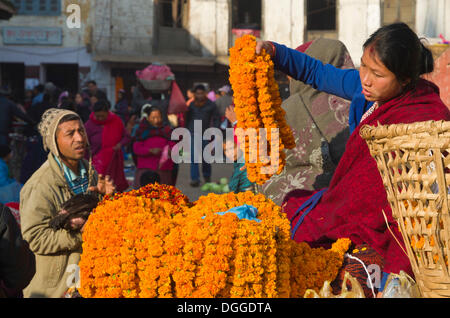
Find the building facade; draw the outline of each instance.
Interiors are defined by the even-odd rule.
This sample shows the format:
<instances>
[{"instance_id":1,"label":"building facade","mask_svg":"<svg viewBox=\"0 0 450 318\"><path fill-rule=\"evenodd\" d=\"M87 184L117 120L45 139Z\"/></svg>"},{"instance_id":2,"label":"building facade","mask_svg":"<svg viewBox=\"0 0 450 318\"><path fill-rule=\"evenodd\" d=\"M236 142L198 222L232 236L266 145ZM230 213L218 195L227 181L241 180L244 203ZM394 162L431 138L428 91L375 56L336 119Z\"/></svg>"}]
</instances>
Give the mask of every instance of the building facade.
<instances>
[{"instance_id":1,"label":"building facade","mask_svg":"<svg viewBox=\"0 0 450 318\"><path fill-rule=\"evenodd\" d=\"M320 37L337 38L347 46L354 62L358 66L362 52L362 45L372 32L382 25L398 21L407 22L420 36L435 39L441 34L450 39L450 20L444 18L450 16L450 1L442 0L205 0L12 0L19 11L8 21L0 21L0 81L13 86L19 95L37 83L51 81L62 88L75 92L81 88L88 79L96 80L100 88L106 91L110 100L114 102L118 83L128 91L136 84L135 72L154 62L167 63L176 75L177 83L184 90L200 82L209 84L213 90L227 83L229 50L237 37L243 34L253 34L261 39L275 41L294 48L305 42ZM79 25L74 27L72 23L74 18L73 4L79 12Z\"/></svg>"}]
</instances>

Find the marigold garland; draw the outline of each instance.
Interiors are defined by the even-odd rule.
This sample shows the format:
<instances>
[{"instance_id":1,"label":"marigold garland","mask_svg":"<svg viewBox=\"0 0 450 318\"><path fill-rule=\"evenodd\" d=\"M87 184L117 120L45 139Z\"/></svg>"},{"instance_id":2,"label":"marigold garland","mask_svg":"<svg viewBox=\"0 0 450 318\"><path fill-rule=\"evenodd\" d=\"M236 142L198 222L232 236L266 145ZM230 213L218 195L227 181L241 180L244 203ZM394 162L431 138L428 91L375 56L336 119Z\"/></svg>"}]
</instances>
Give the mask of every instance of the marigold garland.
<instances>
[{"instance_id":1,"label":"marigold garland","mask_svg":"<svg viewBox=\"0 0 450 318\"><path fill-rule=\"evenodd\" d=\"M281 208L261 194L245 193L211 194L200 198L193 206L185 204L181 214L178 206L172 204L179 193L170 188L172 194L163 200L144 196L159 189L164 193L168 189L157 185L138 192L124 194L105 200L96 208L86 224L83 236L83 251L80 262L81 278L80 294L84 297L116 298L121 297L154 297L203 298L254 297L258 298L289 297L302 297L305 289L319 289L326 280L332 281L342 265L343 255L350 245L350 241L346 239L338 240L330 250L312 249L305 243L296 243L290 239L290 224ZM241 220L233 213L222 215L216 214L247 203L257 208L260 222ZM181 202L187 203L182 196Z\"/></svg>"},{"instance_id":2,"label":"marigold garland","mask_svg":"<svg viewBox=\"0 0 450 318\"><path fill-rule=\"evenodd\" d=\"M285 165L285 156L284 149L293 149L295 145L294 137L291 129L285 119L285 112L281 106L282 101L280 95L278 85L274 77L274 65L269 54L264 51L256 56L256 38L251 35L246 35L236 40L234 47L230 49L230 80L234 93L235 110L238 121L237 127L243 129L244 136L238 134L239 142L245 145L244 151L248 177L250 181L259 184L264 184L272 175L281 173ZM278 152L273 149L276 139L280 140ZM259 128L265 128L267 136L260 134ZM257 129L254 135L251 135L251 128ZM279 129L272 135L272 128ZM251 144L251 141L256 141L257 145Z\"/></svg>"}]
</instances>

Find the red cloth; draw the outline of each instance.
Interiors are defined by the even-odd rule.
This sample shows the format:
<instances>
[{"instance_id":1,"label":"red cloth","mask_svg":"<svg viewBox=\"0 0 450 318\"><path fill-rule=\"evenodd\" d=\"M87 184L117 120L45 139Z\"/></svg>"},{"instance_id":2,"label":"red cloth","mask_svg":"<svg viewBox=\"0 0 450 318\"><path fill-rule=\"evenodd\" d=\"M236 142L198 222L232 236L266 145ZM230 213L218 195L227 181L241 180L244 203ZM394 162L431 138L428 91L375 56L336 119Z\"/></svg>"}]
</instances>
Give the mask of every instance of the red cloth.
<instances>
[{"instance_id":1,"label":"red cloth","mask_svg":"<svg viewBox=\"0 0 450 318\"><path fill-rule=\"evenodd\" d=\"M366 142L358 135L362 124L368 124L374 126L390 124L417 122L431 120L450 120L450 112L439 97L439 90L433 83L421 79L416 88L396 98L381 106L376 110L357 127L348 140L345 153L341 159L330 183L329 189L325 193L316 207L307 215L297 231L294 240L298 242L303 241L307 242L312 246L326 246L339 238L348 237L356 245L365 243L374 248L384 259L385 264L384 271L398 273L401 269L413 276L409 259L402 251L387 229L381 210L384 209L391 229L399 241L403 242L397 223L392 217L392 213L376 162L371 156ZM283 204L283 209L289 219L294 215L300 205L309 198L312 192L301 190L294 190L286 195ZM298 215L291 224L293 229L299 218Z\"/></svg>"},{"instance_id":2,"label":"red cloth","mask_svg":"<svg viewBox=\"0 0 450 318\"><path fill-rule=\"evenodd\" d=\"M114 181L117 191L121 192L127 189L129 185L125 177L124 170L124 164L123 153L121 149L115 150L112 148L120 143L123 137L124 129L124 125L120 117L110 111L107 118L105 121L99 121L95 118L94 113L91 112L90 119L95 125L103 126L102 137L102 146L100 150L93 158L93 164L98 174L105 175L109 175Z\"/></svg>"}]
</instances>

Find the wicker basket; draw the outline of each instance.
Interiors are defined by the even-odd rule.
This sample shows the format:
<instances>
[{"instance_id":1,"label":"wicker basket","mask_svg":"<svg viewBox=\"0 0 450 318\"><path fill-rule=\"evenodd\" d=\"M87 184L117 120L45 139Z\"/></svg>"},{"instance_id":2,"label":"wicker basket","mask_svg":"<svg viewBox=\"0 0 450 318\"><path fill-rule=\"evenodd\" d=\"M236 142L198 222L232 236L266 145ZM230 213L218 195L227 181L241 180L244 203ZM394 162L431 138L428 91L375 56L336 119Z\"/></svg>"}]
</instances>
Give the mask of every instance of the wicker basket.
<instances>
[{"instance_id":1,"label":"wicker basket","mask_svg":"<svg viewBox=\"0 0 450 318\"><path fill-rule=\"evenodd\" d=\"M450 121L429 121L409 124L381 125L377 127L363 126L360 132L361 137L366 140L371 154L376 161L387 193L387 197L392 209L393 217L397 220L417 282L423 297L450 297L450 268L448 264L450 252L450 220L449 216L450 202L449 188L450 182Z\"/></svg>"}]
</instances>

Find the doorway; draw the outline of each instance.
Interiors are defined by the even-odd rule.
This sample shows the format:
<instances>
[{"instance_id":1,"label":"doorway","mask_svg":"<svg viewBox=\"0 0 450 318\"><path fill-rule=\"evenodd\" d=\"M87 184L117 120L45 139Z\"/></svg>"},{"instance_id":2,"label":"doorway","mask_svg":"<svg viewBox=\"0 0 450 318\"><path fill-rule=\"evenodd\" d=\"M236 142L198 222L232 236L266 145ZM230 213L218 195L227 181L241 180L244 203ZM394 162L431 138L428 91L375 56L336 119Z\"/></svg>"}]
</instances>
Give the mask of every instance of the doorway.
<instances>
[{"instance_id":1,"label":"doorway","mask_svg":"<svg viewBox=\"0 0 450 318\"><path fill-rule=\"evenodd\" d=\"M73 94L78 93L79 85L79 73L78 64L45 64L45 75L46 82L51 82L64 91L66 90Z\"/></svg>"},{"instance_id":2,"label":"doorway","mask_svg":"<svg viewBox=\"0 0 450 318\"><path fill-rule=\"evenodd\" d=\"M0 63L0 81L1 86L6 86L11 89L12 93L11 97L16 101L22 101L24 97L25 87L25 65L22 63Z\"/></svg>"}]
</instances>

